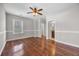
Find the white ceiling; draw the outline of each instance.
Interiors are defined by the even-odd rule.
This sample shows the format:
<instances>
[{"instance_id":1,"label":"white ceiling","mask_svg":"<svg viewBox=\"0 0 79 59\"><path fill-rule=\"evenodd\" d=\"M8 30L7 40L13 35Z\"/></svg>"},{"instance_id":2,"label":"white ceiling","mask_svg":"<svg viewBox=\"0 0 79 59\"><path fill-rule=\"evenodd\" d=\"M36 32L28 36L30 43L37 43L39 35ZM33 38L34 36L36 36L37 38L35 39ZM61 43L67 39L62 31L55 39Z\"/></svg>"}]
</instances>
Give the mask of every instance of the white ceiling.
<instances>
[{"instance_id":1,"label":"white ceiling","mask_svg":"<svg viewBox=\"0 0 79 59\"><path fill-rule=\"evenodd\" d=\"M21 16L29 17L33 15L29 14L27 14L28 11L32 11L29 9L30 6L39 8L43 8L43 14L49 16L51 16L56 15L67 10L69 10L69 9L74 7L78 5L79 4L71 3L31 3L33 4L29 3L5 3L4 6L5 6L5 10L9 13Z\"/></svg>"}]
</instances>

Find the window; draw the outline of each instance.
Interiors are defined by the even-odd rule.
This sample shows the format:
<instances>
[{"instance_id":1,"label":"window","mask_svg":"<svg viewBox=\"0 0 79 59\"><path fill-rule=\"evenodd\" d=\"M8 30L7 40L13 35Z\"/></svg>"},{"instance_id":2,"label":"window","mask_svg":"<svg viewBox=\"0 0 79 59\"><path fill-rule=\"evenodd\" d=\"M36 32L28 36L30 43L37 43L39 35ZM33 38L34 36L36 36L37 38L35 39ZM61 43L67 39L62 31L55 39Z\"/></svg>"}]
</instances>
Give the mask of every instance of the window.
<instances>
[{"instance_id":1,"label":"window","mask_svg":"<svg viewBox=\"0 0 79 59\"><path fill-rule=\"evenodd\" d=\"M14 19L13 22L13 34L16 34L23 33L23 21L22 20L18 20Z\"/></svg>"}]
</instances>

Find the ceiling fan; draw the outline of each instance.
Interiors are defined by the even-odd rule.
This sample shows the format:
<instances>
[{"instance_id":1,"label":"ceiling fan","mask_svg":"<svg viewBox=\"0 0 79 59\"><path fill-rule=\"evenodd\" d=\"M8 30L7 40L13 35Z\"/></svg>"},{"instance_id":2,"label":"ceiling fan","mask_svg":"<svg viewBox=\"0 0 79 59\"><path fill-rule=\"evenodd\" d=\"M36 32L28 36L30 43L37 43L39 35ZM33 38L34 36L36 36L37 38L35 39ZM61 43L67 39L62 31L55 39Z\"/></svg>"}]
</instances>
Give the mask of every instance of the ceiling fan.
<instances>
[{"instance_id":1,"label":"ceiling fan","mask_svg":"<svg viewBox=\"0 0 79 59\"><path fill-rule=\"evenodd\" d=\"M34 15L32 16L39 15L43 15L43 14L39 12L43 10L44 9L40 9L29 7L32 11L33 12L27 12L27 14L33 13L32 14Z\"/></svg>"}]
</instances>

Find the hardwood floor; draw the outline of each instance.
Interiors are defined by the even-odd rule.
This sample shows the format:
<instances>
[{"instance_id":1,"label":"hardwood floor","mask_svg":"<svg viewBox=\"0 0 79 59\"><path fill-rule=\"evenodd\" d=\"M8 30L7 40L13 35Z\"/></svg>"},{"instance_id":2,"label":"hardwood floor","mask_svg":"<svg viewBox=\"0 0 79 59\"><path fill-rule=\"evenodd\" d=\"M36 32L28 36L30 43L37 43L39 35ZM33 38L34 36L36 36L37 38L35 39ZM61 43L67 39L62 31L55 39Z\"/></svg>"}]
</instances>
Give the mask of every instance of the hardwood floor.
<instances>
[{"instance_id":1,"label":"hardwood floor","mask_svg":"<svg viewBox=\"0 0 79 59\"><path fill-rule=\"evenodd\" d=\"M2 53L2 56L55 56L53 55L60 56L79 56L79 48L74 47L63 44L56 42L56 43L55 45L55 41L51 40L42 40L41 38L37 38L31 37L29 38L22 39L18 40L10 41L7 42L5 47Z\"/></svg>"}]
</instances>

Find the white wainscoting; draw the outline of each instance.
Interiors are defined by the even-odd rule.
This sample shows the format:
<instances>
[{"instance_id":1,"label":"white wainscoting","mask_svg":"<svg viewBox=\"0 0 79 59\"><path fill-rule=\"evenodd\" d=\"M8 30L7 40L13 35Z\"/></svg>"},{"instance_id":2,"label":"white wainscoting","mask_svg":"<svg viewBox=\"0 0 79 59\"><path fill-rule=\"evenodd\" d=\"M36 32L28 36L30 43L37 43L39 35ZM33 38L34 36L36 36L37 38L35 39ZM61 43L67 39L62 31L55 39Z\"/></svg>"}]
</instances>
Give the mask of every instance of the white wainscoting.
<instances>
[{"instance_id":1,"label":"white wainscoting","mask_svg":"<svg viewBox=\"0 0 79 59\"><path fill-rule=\"evenodd\" d=\"M40 34L40 30L23 30L23 33L13 34L13 31L6 31L7 35L6 33L7 41L8 41L20 39L24 38L33 37L40 37L41 35Z\"/></svg>"},{"instance_id":2,"label":"white wainscoting","mask_svg":"<svg viewBox=\"0 0 79 59\"><path fill-rule=\"evenodd\" d=\"M1 55L6 43L6 42L5 38L6 40L5 32L0 32L0 37L1 35L0 39L3 39L4 42L2 42L3 44L0 50L0 55Z\"/></svg>"},{"instance_id":3,"label":"white wainscoting","mask_svg":"<svg viewBox=\"0 0 79 59\"><path fill-rule=\"evenodd\" d=\"M56 41L57 41L61 43L62 43L73 46L78 47L79 47L79 31L56 31Z\"/></svg>"}]
</instances>

